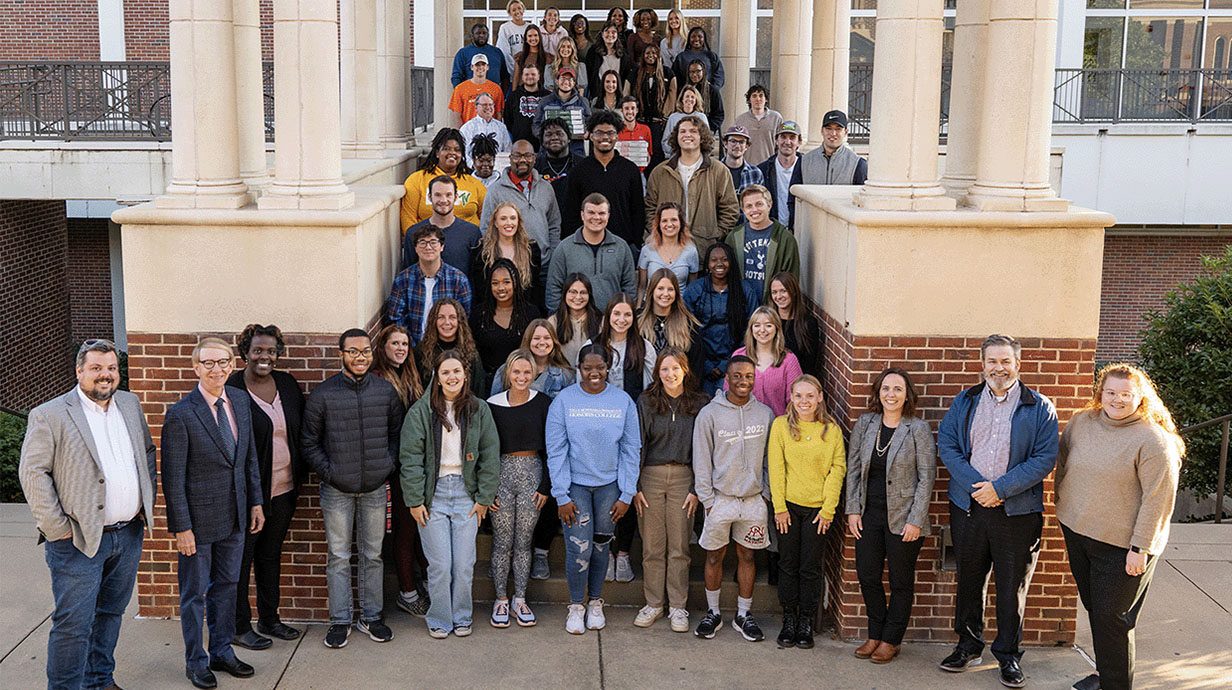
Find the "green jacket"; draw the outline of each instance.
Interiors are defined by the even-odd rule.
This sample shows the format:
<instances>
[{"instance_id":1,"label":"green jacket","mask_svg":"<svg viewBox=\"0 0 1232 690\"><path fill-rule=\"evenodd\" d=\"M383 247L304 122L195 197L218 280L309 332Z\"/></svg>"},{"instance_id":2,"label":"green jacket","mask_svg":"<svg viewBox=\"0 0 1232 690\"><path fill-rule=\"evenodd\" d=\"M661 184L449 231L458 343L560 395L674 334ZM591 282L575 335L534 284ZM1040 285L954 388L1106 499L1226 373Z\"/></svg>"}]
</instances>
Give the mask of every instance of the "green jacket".
<instances>
[{"instance_id":1,"label":"green jacket","mask_svg":"<svg viewBox=\"0 0 1232 690\"><path fill-rule=\"evenodd\" d=\"M784 271L792 273L798 280L800 276L800 260L797 242L792 232L776 220L772 223L769 246L767 250L763 300L762 304L770 304L770 290L773 276ZM746 221L727 235L726 243L734 250L736 265L731 268L743 272L745 254L744 247L746 231L749 227Z\"/></svg>"},{"instance_id":2,"label":"green jacket","mask_svg":"<svg viewBox=\"0 0 1232 690\"><path fill-rule=\"evenodd\" d=\"M407 507L423 505L430 508L439 472L439 458L441 445L440 426L434 419L429 394L424 394L408 411L402 427L400 443L400 479ZM499 484L500 464L500 448L497 430L486 402L476 399L477 408L470 417L469 424L462 427L462 446L464 450L462 476L468 494L476 504L490 506L494 502Z\"/></svg>"}]
</instances>

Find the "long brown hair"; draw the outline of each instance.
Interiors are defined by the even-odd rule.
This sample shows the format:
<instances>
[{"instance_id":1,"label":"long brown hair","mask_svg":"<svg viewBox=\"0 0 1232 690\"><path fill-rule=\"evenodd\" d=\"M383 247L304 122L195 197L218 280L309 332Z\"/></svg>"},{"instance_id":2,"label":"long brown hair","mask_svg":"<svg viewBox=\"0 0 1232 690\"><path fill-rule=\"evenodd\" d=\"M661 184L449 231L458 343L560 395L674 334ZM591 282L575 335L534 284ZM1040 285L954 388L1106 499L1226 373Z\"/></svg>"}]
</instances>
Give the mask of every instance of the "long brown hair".
<instances>
[{"instance_id":1,"label":"long brown hair","mask_svg":"<svg viewBox=\"0 0 1232 690\"><path fill-rule=\"evenodd\" d=\"M907 371L899 367L888 367L879 374L874 380L868 405L869 411L880 415L884 414L884 408L879 395L880 389L885 379L890 375L898 375L904 380L906 392L906 398L903 403L902 412L903 417L910 417L914 415L918 401L918 394Z\"/></svg>"},{"instance_id":2,"label":"long brown hair","mask_svg":"<svg viewBox=\"0 0 1232 690\"><path fill-rule=\"evenodd\" d=\"M516 229L513 237L514 249L513 263L517 269L522 287L532 285L534 277L531 273L531 238L527 232L521 213L516 204L508 201L496 206L492 213L490 221L480 242L480 257L484 268L490 268L502 256L499 249L500 233L496 226L496 220L502 209L509 208L515 212L517 219Z\"/></svg>"},{"instance_id":3,"label":"long brown hair","mask_svg":"<svg viewBox=\"0 0 1232 690\"><path fill-rule=\"evenodd\" d=\"M820 381L814 376L807 374L802 374L793 381L789 390L794 390L795 386L801 383L805 383L814 387L818 393L818 403L815 421L823 423L822 439L832 428L837 428L837 424L826 409L824 394ZM790 435L794 441L800 441L800 419L794 403L789 402L786 413L786 417Z\"/></svg>"},{"instance_id":4,"label":"long brown hair","mask_svg":"<svg viewBox=\"0 0 1232 690\"><path fill-rule=\"evenodd\" d=\"M807 311L803 302L802 293L797 277L789 271L783 271L774 275L771 279L771 287L775 281L780 283L788 294L791 301L788 318L791 322L790 326L784 326L785 330L790 332L799 350L797 356L805 355L811 362L817 343L809 338L809 331L807 325L813 318Z\"/></svg>"},{"instance_id":5,"label":"long brown hair","mask_svg":"<svg viewBox=\"0 0 1232 690\"><path fill-rule=\"evenodd\" d=\"M607 348L613 358L617 351L611 343L613 334L611 324L611 315L615 308L621 304L628 305L631 313L631 319L630 326L625 335L625 353L621 368L626 371L639 370L643 367L646 351L645 342L637 327L637 314L634 297L628 293L621 292L614 295L609 301L603 313L602 324L595 342Z\"/></svg>"},{"instance_id":6,"label":"long brown hair","mask_svg":"<svg viewBox=\"0 0 1232 690\"><path fill-rule=\"evenodd\" d=\"M531 345L535 331L539 328L545 329L551 337L553 345L552 353L548 355L548 365L557 367L566 371L573 371L574 367L566 358L556 332L549 320L545 318L536 318L529 323L525 330L521 341L520 348L532 352Z\"/></svg>"},{"instance_id":7,"label":"long brown hair","mask_svg":"<svg viewBox=\"0 0 1232 690\"><path fill-rule=\"evenodd\" d=\"M438 348L440 343L436 323L441 309L446 306L451 306L455 309L458 319L458 329L453 342L448 349L458 351L463 358L463 364L469 367L477 355L477 348L468 321L466 311L457 300L450 298L443 298L434 302L429 312L424 335L420 345L425 361L434 372L439 358L434 358L434 354Z\"/></svg>"},{"instance_id":8,"label":"long brown hair","mask_svg":"<svg viewBox=\"0 0 1232 690\"><path fill-rule=\"evenodd\" d=\"M671 412L669 398L658 371L668 357L673 357L683 370L683 392L679 399L683 406L677 411L687 415L696 415L710 399L699 388L698 382L689 365L688 357L685 351L669 345L657 353L652 381L642 396L647 397L655 414L663 415Z\"/></svg>"},{"instance_id":9,"label":"long brown hair","mask_svg":"<svg viewBox=\"0 0 1232 690\"><path fill-rule=\"evenodd\" d=\"M461 351L452 348L442 352L433 365L433 379L430 394L430 406L434 416L448 433L453 430L448 414L447 403L443 391L443 385L439 373L440 365L451 359L458 361L462 366L464 381L458 399L454 401L453 408L454 419L461 428L466 428L471 414L477 409L477 402L470 390L470 360L465 358Z\"/></svg>"},{"instance_id":10,"label":"long brown hair","mask_svg":"<svg viewBox=\"0 0 1232 690\"><path fill-rule=\"evenodd\" d=\"M411 345L412 340L407 329L397 324L392 324L383 328L377 335L373 343L373 372L393 385L404 406L409 406L423 394L422 384L415 361L415 353ZM408 338L408 354L405 361L400 365L395 364L386 354L385 349L388 339L395 334L402 334Z\"/></svg>"},{"instance_id":11,"label":"long brown hair","mask_svg":"<svg viewBox=\"0 0 1232 690\"><path fill-rule=\"evenodd\" d=\"M1079 412L1102 411L1102 393L1105 382L1109 377L1127 380L1136 388L1142 399L1136 411L1142 419L1166 432L1171 438L1179 454L1184 455L1186 446L1178 431L1171 414L1161 399L1151 378L1145 371L1131 364L1125 363L1112 363L1100 368L1092 389L1092 397Z\"/></svg>"},{"instance_id":12,"label":"long brown hair","mask_svg":"<svg viewBox=\"0 0 1232 690\"><path fill-rule=\"evenodd\" d=\"M680 226L677 241L681 247L686 247L692 240L692 236L689 230L685 215L680 205L671 201L666 201L659 204L655 211L653 221L653 230L647 238L646 244L657 250L665 243L660 227L661 219L664 212L671 210L676 211Z\"/></svg>"},{"instance_id":13,"label":"long brown hair","mask_svg":"<svg viewBox=\"0 0 1232 690\"><path fill-rule=\"evenodd\" d=\"M570 308L567 303L566 296L569 289L574 283L580 283L586 288L588 295L586 309L585 308L587 336L592 339L596 338L599 330L601 315L594 301L594 291L590 280L584 273L576 272L568 275L563 282L558 306L554 314L556 321L556 334L560 343L567 343L573 339L573 328Z\"/></svg>"},{"instance_id":14,"label":"long brown hair","mask_svg":"<svg viewBox=\"0 0 1232 690\"><path fill-rule=\"evenodd\" d=\"M655 324L657 317L653 311L654 301L653 292L663 279L670 281L675 292L675 298L664 321L664 327L668 345L687 351L691 348L695 330L701 323L693 316L684 303L679 284L678 278L672 270L665 268L659 268L651 275L647 283L646 299L638 319L638 329L642 337L655 343Z\"/></svg>"}]
</instances>

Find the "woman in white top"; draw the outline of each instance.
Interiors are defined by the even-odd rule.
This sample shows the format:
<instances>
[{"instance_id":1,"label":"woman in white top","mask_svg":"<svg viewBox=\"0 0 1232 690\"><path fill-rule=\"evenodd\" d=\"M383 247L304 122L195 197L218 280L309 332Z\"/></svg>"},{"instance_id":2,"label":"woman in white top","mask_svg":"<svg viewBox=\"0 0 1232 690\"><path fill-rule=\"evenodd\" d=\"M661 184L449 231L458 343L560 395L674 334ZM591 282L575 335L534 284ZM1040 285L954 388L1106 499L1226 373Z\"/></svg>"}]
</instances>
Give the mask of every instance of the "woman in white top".
<instances>
[{"instance_id":1,"label":"woman in white top","mask_svg":"<svg viewBox=\"0 0 1232 690\"><path fill-rule=\"evenodd\" d=\"M500 26L495 44L503 53L506 63L511 69L515 64L515 57L522 52L524 35L528 23L524 21L525 5L522 0L510 0L505 8L511 20Z\"/></svg>"},{"instance_id":2,"label":"woman in white top","mask_svg":"<svg viewBox=\"0 0 1232 690\"><path fill-rule=\"evenodd\" d=\"M671 9L668 14L666 35L660 42L660 50L663 63L670 66L674 63L676 57L685 49L688 30L687 24L681 11L677 9Z\"/></svg>"},{"instance_id":3,"label":"woman in white top","mask_svg":"<svg viewBox=\"0 0 1232 690\"><path fill-rule=\"evenodd\" d=\"M569 35L567 31L561 24L559 9L553 6L546 8L542 26L542 35L544 46L547 52L555 55L558 42Z\"/></svg>"},{"instance_id":4,"label":"woman in white top","mask_svg":"<svg viewBox=\"0 0 1232 690\"><path fill-rule=\"evenodd\" d=\"M663 202L656 210L652 231L638 257L638 303L643 304L646 296L648 276L662 267L674 272L680 285L686 285L698 276L699 270L699 255L689 232L679 205L674 202Z\"/></svg>"}]
</instances>

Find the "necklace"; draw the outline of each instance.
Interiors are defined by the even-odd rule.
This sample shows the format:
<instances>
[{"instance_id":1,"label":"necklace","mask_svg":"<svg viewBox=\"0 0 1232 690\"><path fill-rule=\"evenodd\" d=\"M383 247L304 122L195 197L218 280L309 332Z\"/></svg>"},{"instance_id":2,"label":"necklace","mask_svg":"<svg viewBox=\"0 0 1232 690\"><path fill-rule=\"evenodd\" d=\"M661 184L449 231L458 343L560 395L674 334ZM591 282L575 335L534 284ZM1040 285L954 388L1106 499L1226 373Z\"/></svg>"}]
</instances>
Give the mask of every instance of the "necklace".
<instances>
[{"instance_id":1,"label":"necklace","mask_svg":"<svg viewBox=\"0 0 1232 690\"><path fill-rule=\"evenodd\" d=\"M550 157L544 156L543 160L550 173L552 178L559 178L566 173L571 166L572 158L566 155L564 163L558 171L554 165L553 165Z\"/></svg>"},{"instance_id":2,"label":"necklace","mask_svg":"<svg viewBox=\"0 0 1232 690\"><path fill-rule=\"evenodd\" d=\"M880 442L880 438L881 434L879 433L877 438L875 441L876 454L881 455L885 455L887 452L892 441L893 434L890 435L890 439L888 439L885 446L883 447Z\"/></svg>"}]
</instances>

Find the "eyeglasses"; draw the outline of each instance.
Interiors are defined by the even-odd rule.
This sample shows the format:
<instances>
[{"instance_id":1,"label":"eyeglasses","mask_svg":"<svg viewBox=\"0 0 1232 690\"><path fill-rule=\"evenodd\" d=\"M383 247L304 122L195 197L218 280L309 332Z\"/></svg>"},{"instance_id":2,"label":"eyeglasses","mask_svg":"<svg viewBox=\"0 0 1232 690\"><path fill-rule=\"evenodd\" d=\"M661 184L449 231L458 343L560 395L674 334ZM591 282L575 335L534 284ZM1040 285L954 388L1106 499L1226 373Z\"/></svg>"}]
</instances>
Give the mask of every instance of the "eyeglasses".
<instances>
[{"instance_id":1,"label":"eyeglasses","mask_svg":"<svg viewBox=\"0 0 1232 690\"><path fill-rule=\"evenodd\" d=\"M359 349L353 348L342 350L343 354L353 358L370 358L373 354L373 349L369 347L370 348Z\"/></svg>"},{"instance_id":2,"label":"eyeglasses","mask_svg":"<svg viewBox=\"0 0 1232 690\"><path fill-rule=\"evenodd\" d=\"M592 136L596 138L614 138L618 136L618 132L615 130L597 129L592 132Z\"/></svg>"},{"instance_id":3,"label":"eyeglasses","mask_svg":"<svg viewBox=\"0 0 1232 690\"><path fill-rule=\"evenodd\" d=\"M434 248L442 246L442 244L439 240L435 239L424 239L416 242L416 247L428 249Z\"/></svg>"},{"instance_id":4,"label":"eyeglasses","mask_svg":"<svg viewBox=\"0 0 1232 690\"><path fill-rule=\"evenodd\" d=\"M510 160L534 160L536 156L533 152L529 153L514 153L510 154Z\"/></svg>"},{"instance_id":5,"label":"eyeglasses","mask_svg":"<svg viewBox=\"0 0 1232 690\"><path fill-rule=\"evenodd\" d=\"M224 369L229 368L232 364L231 358L223 358L225 359L209 360L199 360L199 364L207 370L212 370L216 368L220 368Z\"/></svg>"}]
</instances>

